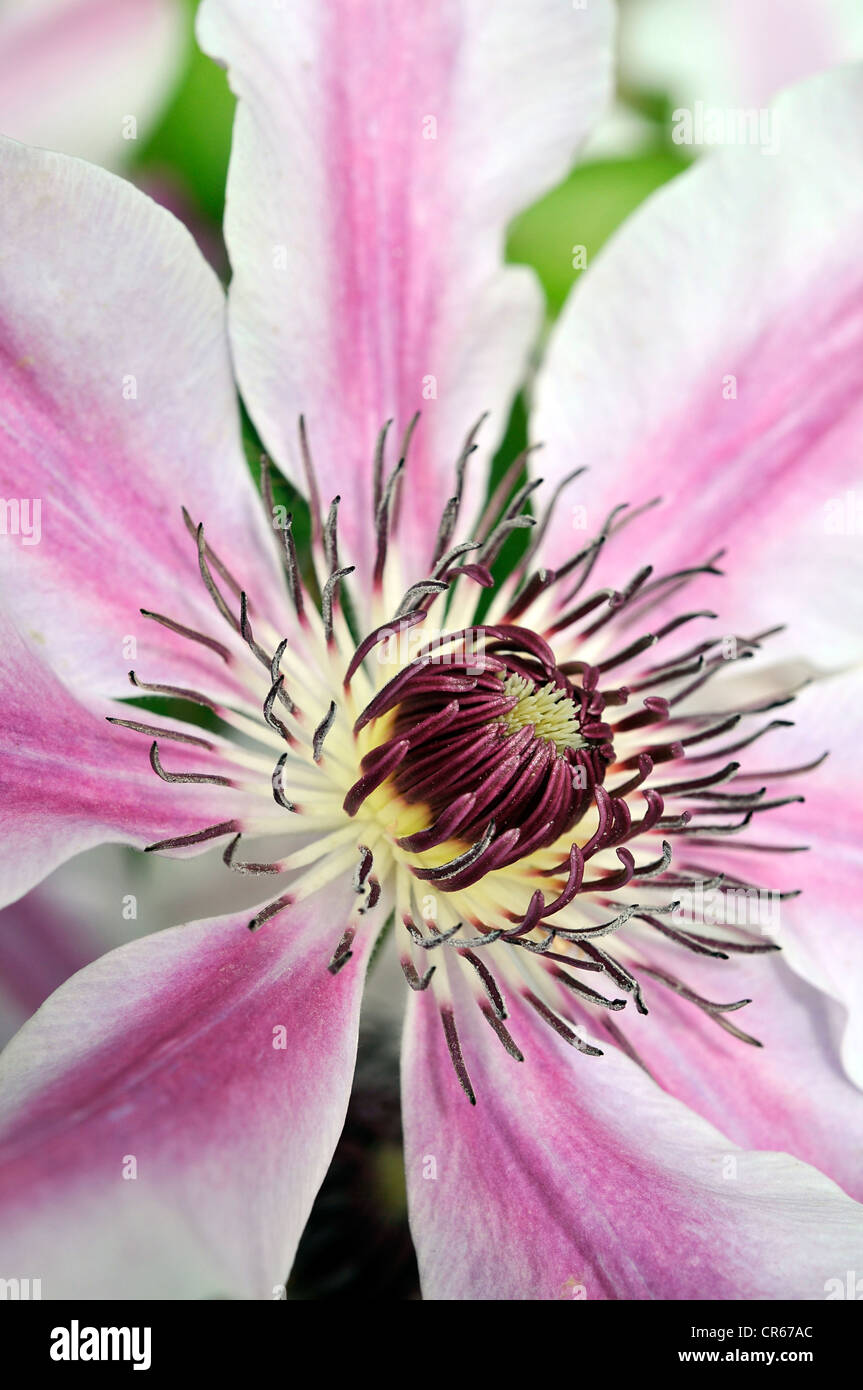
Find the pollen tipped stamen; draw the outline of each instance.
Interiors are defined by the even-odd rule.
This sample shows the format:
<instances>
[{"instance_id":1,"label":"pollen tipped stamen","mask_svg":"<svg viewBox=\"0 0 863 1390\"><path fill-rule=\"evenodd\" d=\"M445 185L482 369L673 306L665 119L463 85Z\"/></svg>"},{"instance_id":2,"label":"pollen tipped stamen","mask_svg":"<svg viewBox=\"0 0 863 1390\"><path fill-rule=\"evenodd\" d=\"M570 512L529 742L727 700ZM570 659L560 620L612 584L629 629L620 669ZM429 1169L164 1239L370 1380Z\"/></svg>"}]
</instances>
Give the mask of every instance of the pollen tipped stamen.
<instances>
[{"instance_id":1,"label":"pollen tipped stamen","mask_svg":"<svg viewBox=\"0 0 863 1390\"><path fill-rule=\"evenodd\" d=\"M638 881L658 877L664 874L672 862L673 851L670 842L662 841L662 854L660 858L650 861L643 865L636 865L633 877Z\"/></svg>"},{"instance_id":2,"label":"pollen tipped stamen","mask_svg":"<svg viewBox=\"0 0 863 1390\"><path fill-rule=\"evenodd\" d=\"M408 913L403 915L403 921L407 931L415 945L425 950L432 950L450 942L463 925L461 920L445 931L441 931L432 924L426 923L430 935L425 938Z\"/></svg>"},{"instance_id":3,"label":"pollen tipped stamen","mask_svg":"<svg viewBox=\"0 0 863 1390\"><path fill-rule=\"evenodd\" d=\"M324 741L335 721L337 709L335 701L331 701L328 711L315 730L313 736L313 760L319 764L323 756L323 749Z\"/></svg>"},{"instance_id":4,"label":"pollen tipped stamen","mask_svg":"<svg viewBox=\"0 0 863 1390\"><path fill-rule=\"evenodd\" d=\"M507 935L506 945L522 948L530 953L552 958L551 948L555 943L557 938L555 929L551 927L546 927L546 936L538 941Z\"/></svg>"},{"instance_id":5,"label":"pollen tipped stamen","mask_svg":"<svg viewBox=\"0 0 863 1390\"><path fill-rule=\"evenodd\" d=\"M355 935L354 927L349 927L344 932L335 951L328 964L327 969L332 976L339 973L353 956L352 945Z\"/></svg>"},{"instance_id":6,"label":"pollen tipped stamen","mask_svg":"<svg viewBox=\"0 0 863 1390\"><path fill-rule=\"evenodd\" d=\"M295 540L293 534L293 519L292 514L288 514L281 532L283 540L283 549L282 562L286 574L291 600L298 618L304 626L307 620L304 609L303 590L301 580Z\"/></svg>"},{"instance_id":7,"label":"pollen tipped stamen","mask_svg":"<svg viewBox=\"0 0 863 1390\"><path fill-rule=\"evenodd\" d=\"M280 559L285 572L292 604L299 619L304 619L302 591L296 548L292 532L292 514L287 514L284 523L277 523L272 480L272 469L271 460L263 452L260 457L261 471L261 490L270 525L279 531L282 539L280 550Z\"/></svg>"},{"instance_id":8,"label":"pollen tipped stamen","mask_svg":"<svg viewBox=\"0 0 863 1390\"><path fill-rule=\"evenodd\" d=\"M374 860L372 851L366 845L357 845L358 851L360 855L360 859L354 873L353 882L353 888L356 893L363 893L366 889L366 884L373 867Z\"/></svg>"},{"instance_id":9,"label":"pollen tipped stamen","mask_svg":"<svg viewBox=\"0 0 863 1390\"><path fill-rule=\"evenodd\" d=\"M106 722L119 727L124 727L151 737L175 741L202 748L207 751L214 751L216 745L210 740L183 732L114 717L106 716Z\"/></svg>"},{"instance_id":10,"label":"pollen tipped stamen","mask_svg":"<svg viewBox=\"0 0 863 1390\"><path fill-rule=\"evenodd\" d=\"M575 1048L584 1055L591 1056L603 1056L602 1050L591 1045L578 1036L577 1032L561 1018L530 990L525 990L523 996L544 1022L567 1043Z\"/></svg>"},{"instance_id":11,"label":"pollen tipped stamen","mask_svg":"<svg viewBox=\"0 0 863 1390\"><path fill-rule=\"evenodd\" d=\"M459 1037L452 1008L447 1006L441 1006L440 1014L446 1041L451 1061L457 1077L468 1099L472 1105L476 1105L476 1096L468 1074L462 1053Z\"/></svg>"},{"instance_id":12,"label":"pollen tipped stamen","mask_svg":"<svg viewBox=\"0 0 863 1390\"><path fill-rule=\"evenodd\" d=\"M830 755L829 750L825 750L825 752L809 762L786 768L742 772L738 780L771 780L806 774L818 768Z\"/></svg>"},{"instance_id":13,"label":"pollen tipped stamen","mask_svg":"<svg viewBox=\"0 0 863 1390\"><path fill-rule=\"evenodd\" d=\"M623 966L619 961L591 942L583 941L579 943L583 951L600 964L604 973L621 989L632 996L639 1014L646 1016L649 1012L643 996L640 984L636 977Z\"/></svg>"},{"instance_id":14,"label":"pollen tipped stamen","mask_svg":"<svg viewBox=\"0 0 863 1390\"><path fill-rule=\"evenodd\" d=\"M420 609L420 604L430 599L435 598L448 591L449 585L447 581L430 579L413 584L406 592L393 616L394 623Z\"/></svg>"},{"instance_id":15,"label":"pollen tipped stamen","mask_svg":"<svg viewBox=\"0 0 863 1390\"><path fill-rule=\"evenodd\" d=\"M592 637L609 623L618 620L623 612L633 600L652 572L652 566L646 566L639 571L625 588L612 594L607 605L598 618L580 632L580 636L584 640ZM658 642L663 634L662 630L652 634Z\"/></svg>"},{"instance_id":16,"label":"pollen tipped stamen","mask_svg":"<svg viewBox=\"0 0 863 1390\"><path fill-rule=\"evenodd\" d=\"M739 762L733 761L711 773L692 779L682 779L676 782L657 785L653 790L662 797L673 795L684 796L694 795L705 789L721 785L734 779L740 768Z\"/></svg>"},{"instance_id":17,"label":"pollen tipped stamen","mask_svg":"<svg viewBox=\"0 0 863 1390\"><path fill-rule=\"evenodd\" d=\"M727 1013L737 1011L752 1002L749 998L726 1004L720 1004L708 1000L688 987L675 977L655 967L649 967L643 964L639 968L645 974L656 980L689 1002L693 1003L718 1024L738 1039L756 1047L763 1046L759 1041L734 1025L724 1017Z\"/></svg>"},{"instance_id":18,"label":"pollen tipped stamen","mask_svg":"<svg viewBox=\"0 0 863 1390\"><path fill-rule=\"evenodd\" d=\"M391 518L397 485L404 469L404 459L400 459L392 471L384 489L380 502L377 507L375 522L377 548L372 582L379 588L382 583L385 571L390 535Z\"/></svg>"},{"instance_id":19,"label":"pollen tipped stamen","mask_svg":"<svg viewBox=\"0 0 863 1390\"><path fill-rule=\"evenodd\" d=\"M235 834L240 828L237 820L230 820L207 827L200 831L155 842L144 847L144 852L156 852L164 850L187 847L203 843L227 834Z\"/></svg>"},{"instance_id":20,"label":"pollen tipped stamen","mask_svg":"<svg viewBox=\"0 0 863 1390\"><path fill-rule=\"evenodd\" d=\"M253 933L294 903L294 897L289 893L285 893L263 908L248 922L248 930Z\"/></svg>"},{"instance_id":21,"label":"pollen tipped stamen","mask_svg":"<svg viewBox=\"0 0 863 1390\"><path fill-rule=\"evenodd\" d=\"M443 554L434 565L430 579L435 580L441 580L457 559L466 554L475 551L481 547L481 541L466 541L452 547Z\"/></svg>"},{"instance_id":22,"label":"pollen tipped stamen","mask_svg":"<svg viewBox=\"0 0 863 1390\"><path fill-rule=\"evenodd\" d=\"M399 959L407 983L414 992L421 992L427 989L437 968L434 963L420 976L411 960L404 956Z\"/></svg>"},{"instance_id":23,"label":"pollen tipped stamen","mask_svg":"<svg viewBox=\"0 0 863 1390\"><path fill-rule=\"evenodd\" d=\"M626 999L610 999L602 994L574 978L558 965L549 963L548 968L549 973L553 980L562 985L580 999L595 1006L615 1012L626 1008Z\"/></svg>"},{"instance_id":24,"label":"pollen tipped stamen","mask_svg":"<svg viewBox=\"0 0 863 1390\"><path fill-rule=\"evenodd\" d=\"M472 966L487 996L490 1005L499 1020L503 1020L507 1017L507 1013L502 995L495 979L485 962L480 959L472 948L465 946L460 946L457 953Z\"/></svg>"},{"instance_id":25,"label":"pollen tipped stamen","mask_svg":"<svg viewBox=\"0 0 863 1390\"><path fill-rule=\"evenodd\" d=\"M218 713L218 707L215 701L199 692L188 688L165 684L145 682L139 679L135 671L131 670L128 674L130 682L135 688L153 694L184 700L201 705Z\"/></svg>"},{"instance_id":26,"label":"pollen tipped stamen","mask_svg":"<svg viewBox=\"0 0 863 1390\"><path fill-rule=\"evenodd\" d=\"M637 609L631 616L631 620L640 621L646 612L658 602L667 603L673 594L684 588L693 579L707 575L719 577L723 576L723 571L717 567L717 563L726 553L724 549L719 549L701 565L681 569L666 575L659 576L643 589ZM651 603L642 602L649 598Z\"/></svg>"},{"instance_id":27,"label":"pollen tipped stamen","mask_svg":"<svg viewBox=\"0 0 863 1390\"><path fill-rule=\"evenodd\" d=\"M525 497L523 488L511 498L512 491L525 471L525 465L530 455L542 448L542 444L534 444L521 451L508 466L489 500L475 529L476 533L486 546L500 524L513 519L519 497ZM529 517L530 524L535 524L534 518ZM535 488L530 483L529 492Z\"/></svg>"},{"instance_id":28,"label":"pollen tipped stamen","mask_svg":"<svg viewBox=\"0 0 863 1390\"><path fill-rule=\"evenodd\" d=\"M214 551L208 541L203 543L206 562L212 567L236 597L240 595L241 587L229 569ZM192 539L199 545L198 536L199 527L194 523L188 511L184 506L181 510L185 525Z\"/></svg>"},{"instance_id":29,"label":"pollen tipped stamen","mask_svg":"<svg viewBox=\"0 0 863 1390\"><path fill-rule=\"evenodd\" d=\"M374 449L372 479L373 479L372 498L373 518L376 516L382 499L383 487L383 476L387 437L394 422L391 417L384 424L379 431Z\"/></svg>"},{"instance_id":30,"label":"pollen tipped stamen","mask_svg":"<svg viewBox=\"0 0 863 1390\"><path fill-rule=\"evenodd\" d=\"M284 788L284 777L288 754L284 753L279 758L271 775L271 782L273 798L281 808L296 814L300 809L286 794Z\"/></svg>"},{"instance_id":31,"label":"pollen tipped stamen","mask_svg":"<svg viewBox=\"0 0 863 1390\"><path fill-rule=\"evenodd\" d=\"M478 554L478 562L490 571L509 536L517 530L535 527L535 519L528 515L521 515L505 519L498 524L482 547Z\"/></svg>"},{"instance_id":32,"label":"pollen tipped stamen","mask_svg":"<svg viewBox=\"0 0 863 1390\"><path fill-rule=\"evenodd\" d=\"M224 662L229 663L231 659L231 654L227 647L213 638L163 615L141 608L140 612L143 616L192 641L200 644L215 652Z\"/></svg>"},{"instance_id":33,"label":"pollen tipped stamen","mask_svg":"<svg viewBox=\"0 0 863 1390\"><path fill-rule=\"evenodd\" d=\"M743 715L735 714L725 723L683 740L684 745L687 749L687 762L698 763L735 754L753 744L767 733L777 728L794 728L793 720L772 720L745 738L719 749L693 756L688 750L693 744L714 737L739 723Z\"/></svg>"},{"instance_id":34,"label":"pollen tipped stamen","mask_svg":"<svg viewBox=\"0 0 863 1390\"><path fill-rule=\"evenodd\" d=\"M556 508L564 491L570 484L588 471L585 465L568 472L557 484L547 502L531 539L531 543L516 573L518 577L527 572L541 546Z\"/></svg>"},{"instance_id":35,"label":"pollen tipped stamen","mask_svg":"<svg viewBox=\"0 0 863 1390\"><path fill-rule=\"evenodd\" d=\"M445 505L438 531L433 558L433 563L437 562L449 545L459 516L467 464L470 458L477 449L475 441L477 434L491 412L485 411L480 416L469 432L455 467L455 491Z\"/></svg>"},{"instance_id":36,"label":"pollen tipped stamen","mask_svg":"<svg viewBox=\"0 0 863 1390\"><path fill-rule=\"evenodd\" d=\"M301 414L298 420L298 438L301 460L308 494L313 543L319 545L322 537L321 505L316 472L312 457L305 417Z\"/></svg>"},{"instance_id":37,"label":"pollen tipped stamen","mask_svg":"<svg viewBox=\"0 0 863 1390\"><path fill-rule=\"evenodd\" d=\"M381 898L382 890L380 881L371 874L367 880L365 900L358 910L361 915L366 914L376 907Z\"/></svg>"},{"instance_id":38,"label":"pollen tipped stamen","mask_svg":"<svg viewBox=\"0 0 863 1390\"><path fill-rule=\"evenodd\" d=\"M220 774L178 773L169 772L162 767L158 750L158 743L154 740L150 747L149 756L152 768L161 779L167 783L183 784L207 784L231 787L236 785L233 780Z\"/></svg>"},{"instance_id":39,"label":"pollen tipped stamen","mask_svg":"<svg viewBox=\"0 0 863 1390\"><path fill-rule=\"evenodd\" d=\"M223 853L223 861L227 867L238 873L255 875L278 874L283 871L283 866L279 863L261 863L248 861L244 862L239 861L234 858L242 836L239 832L228 844Z\"/></svg>"},{"instance_id":40,"label":"pollen tipped stamen","mask_svg":"<svg viewBox=\"0 0 863 1390\"><path fill-rule=\"evenodd\" d=\"M301 716L301 712L285 687L284 678L280 670L281 661L288 646L288 638L281 640L274 653L269 657L261 650L260 659L269 672L272 685L277 687L277 697L287 712L298 720Z\"/></svg>"},{"instance_id":41,"label":"pollen tipped stamen","mask_svg":"<svg viewBox=\"0 0 863 1390\"><path fill-rule=\"evenodd\" d=\"M483 1001L479 1001L480 1011L495 1033L509 1055L519 1062L524 1062L524 1055L518 1047L499 1016L495 1012L492 1006Z\"/></svg>"},{"instance_id":42,"label":"pollen tipped stamen","mask_svg":"<svg viewBox=\"0 0 863 1390\"><path fill-rule=\"evenodd\" d=\"M240 622L238 618L231 610L214 580L208 562L209 549L205 539L203 522L197 527L197 542L199 569L205 586L218 611L231 628L238 633L240 632Z\"/></svg>"},{"instance_id":43,"label":"pollen tipped stamen","mask_svg":"<svg viewBox=\"0 0 863 1390\"><path fill-rule=\"evenodd\" d=\"M331 647L334 642L334 628L333 624L337 590L341 580L354 572L355 567L351 565L336 570L330 574L324 585L321 602L321 610L325 641Z\"/></svg>"},{"instance_id":44,"label":"pollen tipped stamen","mask_svg":"<svg viewBox=\"0 0 863 1390\"><path fill-rule=\"evenodd\" d=\"M327 520L324 526L323 535L324 556L331 573L337 571L339 567L338 542L338 509L342 498L337 495L331 502Z\"/></svg>"}]
</instances>

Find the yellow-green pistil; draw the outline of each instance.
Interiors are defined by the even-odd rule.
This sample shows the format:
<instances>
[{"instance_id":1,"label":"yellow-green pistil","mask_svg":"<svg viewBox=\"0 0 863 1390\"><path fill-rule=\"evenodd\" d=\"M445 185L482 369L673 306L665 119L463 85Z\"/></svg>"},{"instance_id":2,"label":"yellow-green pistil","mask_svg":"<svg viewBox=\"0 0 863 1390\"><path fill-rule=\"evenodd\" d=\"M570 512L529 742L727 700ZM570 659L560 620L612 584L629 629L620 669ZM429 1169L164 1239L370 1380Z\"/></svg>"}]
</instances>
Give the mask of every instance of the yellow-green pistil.
<instances>
[{"instance_id":1,"label":"yellow-green pistil","mask_svg":"<svg viewBox=\"0 0 863 1390\"><path fill-rule=\"evenodd\" d=\"M580 733L574 703L562 690L550 682L538 688L524 676L512 674L502 683L506 696L517 698L517 704L499 719L510 735L529 725L533 726L536 737L554 743L559 752L584 746L585 742Z\"/></svg>"}]
</instances>

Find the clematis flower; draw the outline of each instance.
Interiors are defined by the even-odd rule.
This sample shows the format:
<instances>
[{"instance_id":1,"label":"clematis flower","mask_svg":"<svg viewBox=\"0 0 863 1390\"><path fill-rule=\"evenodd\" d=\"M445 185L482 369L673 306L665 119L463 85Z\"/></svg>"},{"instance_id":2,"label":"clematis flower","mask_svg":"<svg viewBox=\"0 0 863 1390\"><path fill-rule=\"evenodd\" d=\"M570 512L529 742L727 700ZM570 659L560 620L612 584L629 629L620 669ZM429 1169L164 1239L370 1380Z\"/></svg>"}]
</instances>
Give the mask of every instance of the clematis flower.
<instances>
[{"instance_id":1,"label":"clematis flower","mask_svg":"<svg viewBox=\"0 0 863 1390\"><path fill-rule=\"evenodd\" d=\"M382 931L402 962L407 998L402 1073L408 1198L426 1298L819 1298L861 1255L858 936L845 910L860 866L850 788L859 776L859 676L854 669L808 682L791 726L785 677L854 661L857 546L819 521L852 487L861 420L859 273L861 71L819 77L784 100L781 157L736 148L708 158L649 203L582 280L549 345L534 391L545 482L520 483L522 460L484 507L481 470L525 372L543 307L527 270L501 265L503 229L518 206L561 177L608 89L609 16L605 5L316 3L250 11L235 0L206 0L200 42L227 65L239 102L228 194L231 307L182 226L132 188L96 168L4 141L1 148L3 490L42 500L40 544L4 543L4 890L11 900L70 854L109 839L180 857L218 846L228 868L262 883L254 909L169 929L110 952L62 985L2 1054L2 1267L40 1270L44 1296L270 1297L284 1279L346 1114L365 976ZM305 558L264 463L260 506L242 455L232 370L269 455L307 494L313 535ZM125 705L131 661L134 692L203 706L213 728ZM730 913L742 894L781 910L780 930ZM515 530L530 531L519 564L496 585L501 547ZM685 908L709 893L721 904L718 924ZM780 634L769 666L770 628L787 615L800 646ZM762 670L760 696L735 678L747 663ZM840 758L820 760L838 730Z\"/></svg>"}]
</instances>

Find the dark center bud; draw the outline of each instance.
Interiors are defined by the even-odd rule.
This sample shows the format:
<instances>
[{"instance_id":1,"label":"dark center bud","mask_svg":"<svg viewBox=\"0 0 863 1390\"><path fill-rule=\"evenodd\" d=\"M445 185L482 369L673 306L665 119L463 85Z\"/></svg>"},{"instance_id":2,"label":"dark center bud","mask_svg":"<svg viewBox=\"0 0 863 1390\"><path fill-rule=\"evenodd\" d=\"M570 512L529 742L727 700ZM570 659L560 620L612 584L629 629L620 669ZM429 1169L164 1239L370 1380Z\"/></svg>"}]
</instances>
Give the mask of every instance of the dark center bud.
<instances>
[{"instance_id":1,"label":"dark center bud","mask_svg":"<svg viewBox=\"0 0 863 1390\"><path fill-rule=\"evenodd\" d=\"M443 647L412 663L399 677L393 700L386 702L385 741L363 760L363 773L385 766L388 750L398 750L398 762L387 770L386 785L399 805L414 810L407 818L412 832L397 839L402 848L421 853L444 845L482 849L439 887L451 890L469 885L491 869L514 863L571 831L594 803L595 791L614 757L609 726L601 721L603 702L595 687L595 672L582 672L580 686L556 665L549 647L535 635L517 628L469 628L457 647Z\"/></svg>"}]
</instances>

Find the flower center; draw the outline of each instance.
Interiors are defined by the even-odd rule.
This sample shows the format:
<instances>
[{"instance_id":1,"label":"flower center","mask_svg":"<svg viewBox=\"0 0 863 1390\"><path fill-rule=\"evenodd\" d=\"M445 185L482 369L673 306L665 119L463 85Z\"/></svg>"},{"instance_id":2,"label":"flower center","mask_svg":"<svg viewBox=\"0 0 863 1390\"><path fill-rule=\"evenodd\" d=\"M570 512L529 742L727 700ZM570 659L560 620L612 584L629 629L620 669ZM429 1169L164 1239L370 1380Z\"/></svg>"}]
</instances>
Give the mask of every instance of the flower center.
<instances>
[{"instance_id":1,"label":"flower center","mask_svg":"<svg viewBox=\"0 0 863 1390\"><path fill-rule=\"evenodd\" d=\"M487 872L519 862L535 851L554 844L583 819L613 757L610 726L599 721L603 700L594 689L572 684L544 640L528 629L507 625L471 628L430 642L382 688L355 726L368 745L360 764L360 776L346 795L344 806L350 816L370 810L396 847L406 854L413 874L433 871L441 890L452 893L478 882Z\"/></svg>"},{"instance_id":2,"label":"flower center","mask_svg":"<svg viewBox=\"0 0 863 1390\"><path fill-rule=\"evenodd\" d=\"M137 690L202 702L234 732L236 745L132 720L114 720L150 737L152 768L164 781L202 782L244 793L243 814L147 847L175 851L229 837L224 861L238 873L292 875L290 886L253 916L251 930L351 870L358 903L328 966L334 974L350 960L353 937L379 903L391 913L406 981L414 991L433 987L456 1074L467 1096L474 1099L456 1028L453 960L466 963L467 990L511 1057L522 1057L506 1026L505 991L521 995L559 1035L588 1056L599 1054L594 1035L636 1056L631 1041L611 1019L630 999L646 1014L641 977L689 1001L739 1040L756 1041L724 1017L749 1001L713 1004L668 970L656 947L721 959L779 949L733 914L719 935L676 913L703 891L761 893L758 885L725 866L727 836L737 853L774 848L742 836L753 817L800 797L768 795L758 783L817 765L761 774L744 769L735 756L787 721L745 728L773 702L706 714L688 701L732 661L753 654L768 633L747 639L704 638L681 648L675 635L682 626L716 616L700 610L657 619L656 610L695 576L716 573L714 555L701 566L656 577L645 565L619 590L589 588L599 554L641 512L615 508L596 538L554 570L532 568L550 509L522 560L479 618L476 588L493 588L491 568L511 531L534 522L522 509L535 484L529 482L502 511L493 498L472 539L452 545L473 430L457 463L455 492L444 510L427 576L403 591L397 546L398 493L412 424L391 477L383 479L384 429L375 460L375 559L365 635L352 632L339 592L351 569L339 566L336 499L322 519L303 425L299 435L312 497L312 592L304 585L290 525L280 523L292 615L289 640L255 608L187 514L185 523L197 542L201 578L225 626L219 640L155 613L146 615L221 656L238 685L226 704L189 690L131 679ZM172 771L161 762L158 740L203 747L221 758L218 772ZM276 832L299 846L277 862L260 862L239 852L240 839ZM590 974L611 982L621 996L609 998L584 980ZM268 510L275 516L267 467L261 477ZM723 737L744 722L730 744Z\"/></svg>"},{"instance_id":3,"label":"flower center","mask_svg":"<svg viewBox=\"0 0 863 1390\"><path fill-rule=\"evenodd\" d=\"M585 740L581 737L574 701L551 681L539 687L526 677L514 673L503 682L506 697L515 699L515 705L501 717L500 721L510 736L529 726L537 738L554 744L560 754L584 746Z\"/></svg>"}]
</instances>

